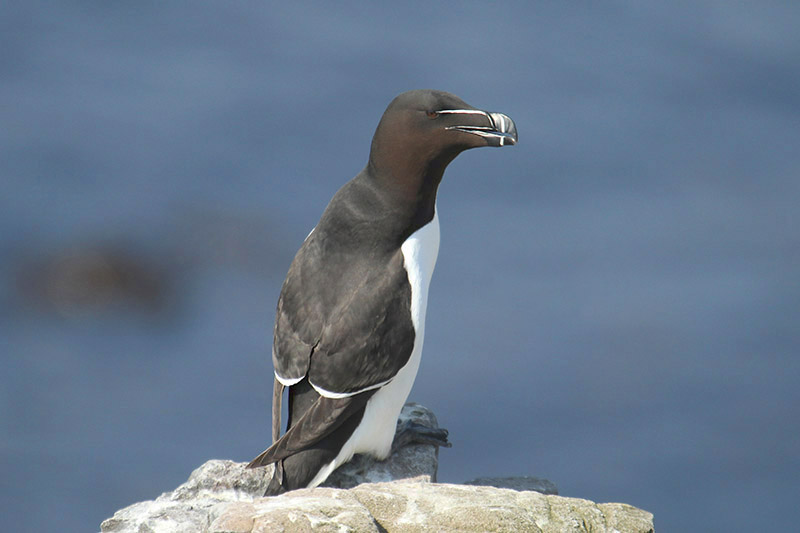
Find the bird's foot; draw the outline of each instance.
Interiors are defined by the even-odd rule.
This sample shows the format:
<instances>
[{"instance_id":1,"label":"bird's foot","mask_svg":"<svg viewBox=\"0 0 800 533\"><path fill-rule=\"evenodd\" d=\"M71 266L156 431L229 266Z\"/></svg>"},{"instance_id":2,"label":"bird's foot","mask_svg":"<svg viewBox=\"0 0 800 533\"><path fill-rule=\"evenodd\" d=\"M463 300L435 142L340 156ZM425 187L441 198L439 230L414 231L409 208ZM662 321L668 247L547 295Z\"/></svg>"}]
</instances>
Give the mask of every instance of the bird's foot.
<instances>
[{"instance_id":1,"label":"bird's foot","mask_svg":"<svg viewBox=\"0 0 800 533\"><path fill-rule=\"evenodd\" d=\"M441 447L451 447L452 445L447 439L449 432L443 428L432 428L411 421L407 421L398 425L397 430L392 445L392 453L396 452L403 447L410 444L426 444Z\"/></svg>"}]
</instances>

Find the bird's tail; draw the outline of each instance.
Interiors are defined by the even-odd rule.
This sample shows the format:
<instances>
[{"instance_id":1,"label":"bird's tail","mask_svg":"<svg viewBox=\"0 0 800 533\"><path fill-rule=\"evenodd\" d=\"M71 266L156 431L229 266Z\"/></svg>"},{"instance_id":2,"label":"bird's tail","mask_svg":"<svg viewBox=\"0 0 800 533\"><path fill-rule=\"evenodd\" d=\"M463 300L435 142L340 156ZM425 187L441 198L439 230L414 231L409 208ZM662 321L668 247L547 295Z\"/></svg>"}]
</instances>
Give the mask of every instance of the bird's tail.
<instances>
[{"instance_id":1,"label":"bird's tail","mask_svg":"<svg viewBox=\"0 0 800 533\"><path fill-rule=\"evenodd\" d=\"M273 496L281 494L289 490L283 485L283 473L284 475L283 461L282 460L275 463L275 467L273 476L263 496Z\"/></svg>"}]
</instances>

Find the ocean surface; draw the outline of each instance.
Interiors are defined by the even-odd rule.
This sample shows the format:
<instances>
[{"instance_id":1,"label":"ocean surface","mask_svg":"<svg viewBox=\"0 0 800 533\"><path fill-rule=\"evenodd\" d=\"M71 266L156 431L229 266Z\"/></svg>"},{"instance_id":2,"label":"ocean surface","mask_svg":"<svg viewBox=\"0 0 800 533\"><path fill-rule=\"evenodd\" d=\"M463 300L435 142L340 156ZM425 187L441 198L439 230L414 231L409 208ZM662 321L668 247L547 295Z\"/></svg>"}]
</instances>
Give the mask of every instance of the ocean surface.
<instances>
[{"instance_id":1,"label":"ocean surface","mask_svg":"<svg viewBox=\"0 0 800 533\"><path fill-rule=\"evenodd\" d=\"M654 513L657 531L788 531L797 526L792 510L800 493L800 56L800 4L788 2L521 2L336 4L179 2L10 2L0 8L0 516L7 531L93 531L117 509L172 489L208 458L250 460L270 441L271 331L277 297L291 258L335 191L365 165L374 128L390 99L409 88L435 88L453 92L474 106L511 115L520 133L517 147L464 152L448 169L437 198L443 241L431 288L423 360L411 398L434 410L454 445L440 451L440 481L460 482L480 476L531 475L551 479L564 495L636 505Z\"/></svg>"}]
</instances>

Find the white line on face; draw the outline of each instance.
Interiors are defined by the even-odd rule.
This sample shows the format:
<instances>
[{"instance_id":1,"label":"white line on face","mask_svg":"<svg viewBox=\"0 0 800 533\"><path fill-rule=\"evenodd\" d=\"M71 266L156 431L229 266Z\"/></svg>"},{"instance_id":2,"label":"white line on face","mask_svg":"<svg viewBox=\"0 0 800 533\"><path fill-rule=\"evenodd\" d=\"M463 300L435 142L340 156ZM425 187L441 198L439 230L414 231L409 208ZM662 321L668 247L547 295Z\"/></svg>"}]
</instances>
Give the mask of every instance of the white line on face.
<instances>
[{"instance_id":1,"label":"white line on face","mask_svg":"<svg viewBox=\"0 0 800 533\"><path fill-rule=\"evenodd\" d=\"M474 114L484 116L489 116L485 112L478 110L441 110L437 112L440 114Z\"/></svg>"}]
</instances>

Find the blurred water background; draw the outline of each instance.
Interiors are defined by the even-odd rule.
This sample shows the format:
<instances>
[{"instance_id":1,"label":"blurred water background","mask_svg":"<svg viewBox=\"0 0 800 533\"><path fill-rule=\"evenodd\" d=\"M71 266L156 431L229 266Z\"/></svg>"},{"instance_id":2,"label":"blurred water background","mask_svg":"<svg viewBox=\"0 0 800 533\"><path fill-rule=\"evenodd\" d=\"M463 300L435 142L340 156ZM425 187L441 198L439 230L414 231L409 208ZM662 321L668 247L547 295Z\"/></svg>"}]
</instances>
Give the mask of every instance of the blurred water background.
<instances>
[{"instance_id":1,"label":"blurred water background","mask_svg":"<svg viewBox=\"0 0 800 533\"><path fill-rule=\"evenodd\" d=\"M466 152L449 167L438 198L443 241L431 290L424 357L411 399L434 409L455 447L440 452L440 481L460 482L479 476L533 475L552 479L564 495L630 503L655 513L658 531L790 531L800 482L800 360L800 4L788 2L508 2L442 3L76 2L5 2L0 11L0 516L7 531L93 531L117 509L174 488L207 458L251 459L269 441L270 345L275 302L291 258L334 192L365 165L372 133L386 104L400 91L416 88L448 89L477 107L507 113L517 122L521 142L515 148Z\"/></svg>"}]
</instances>

